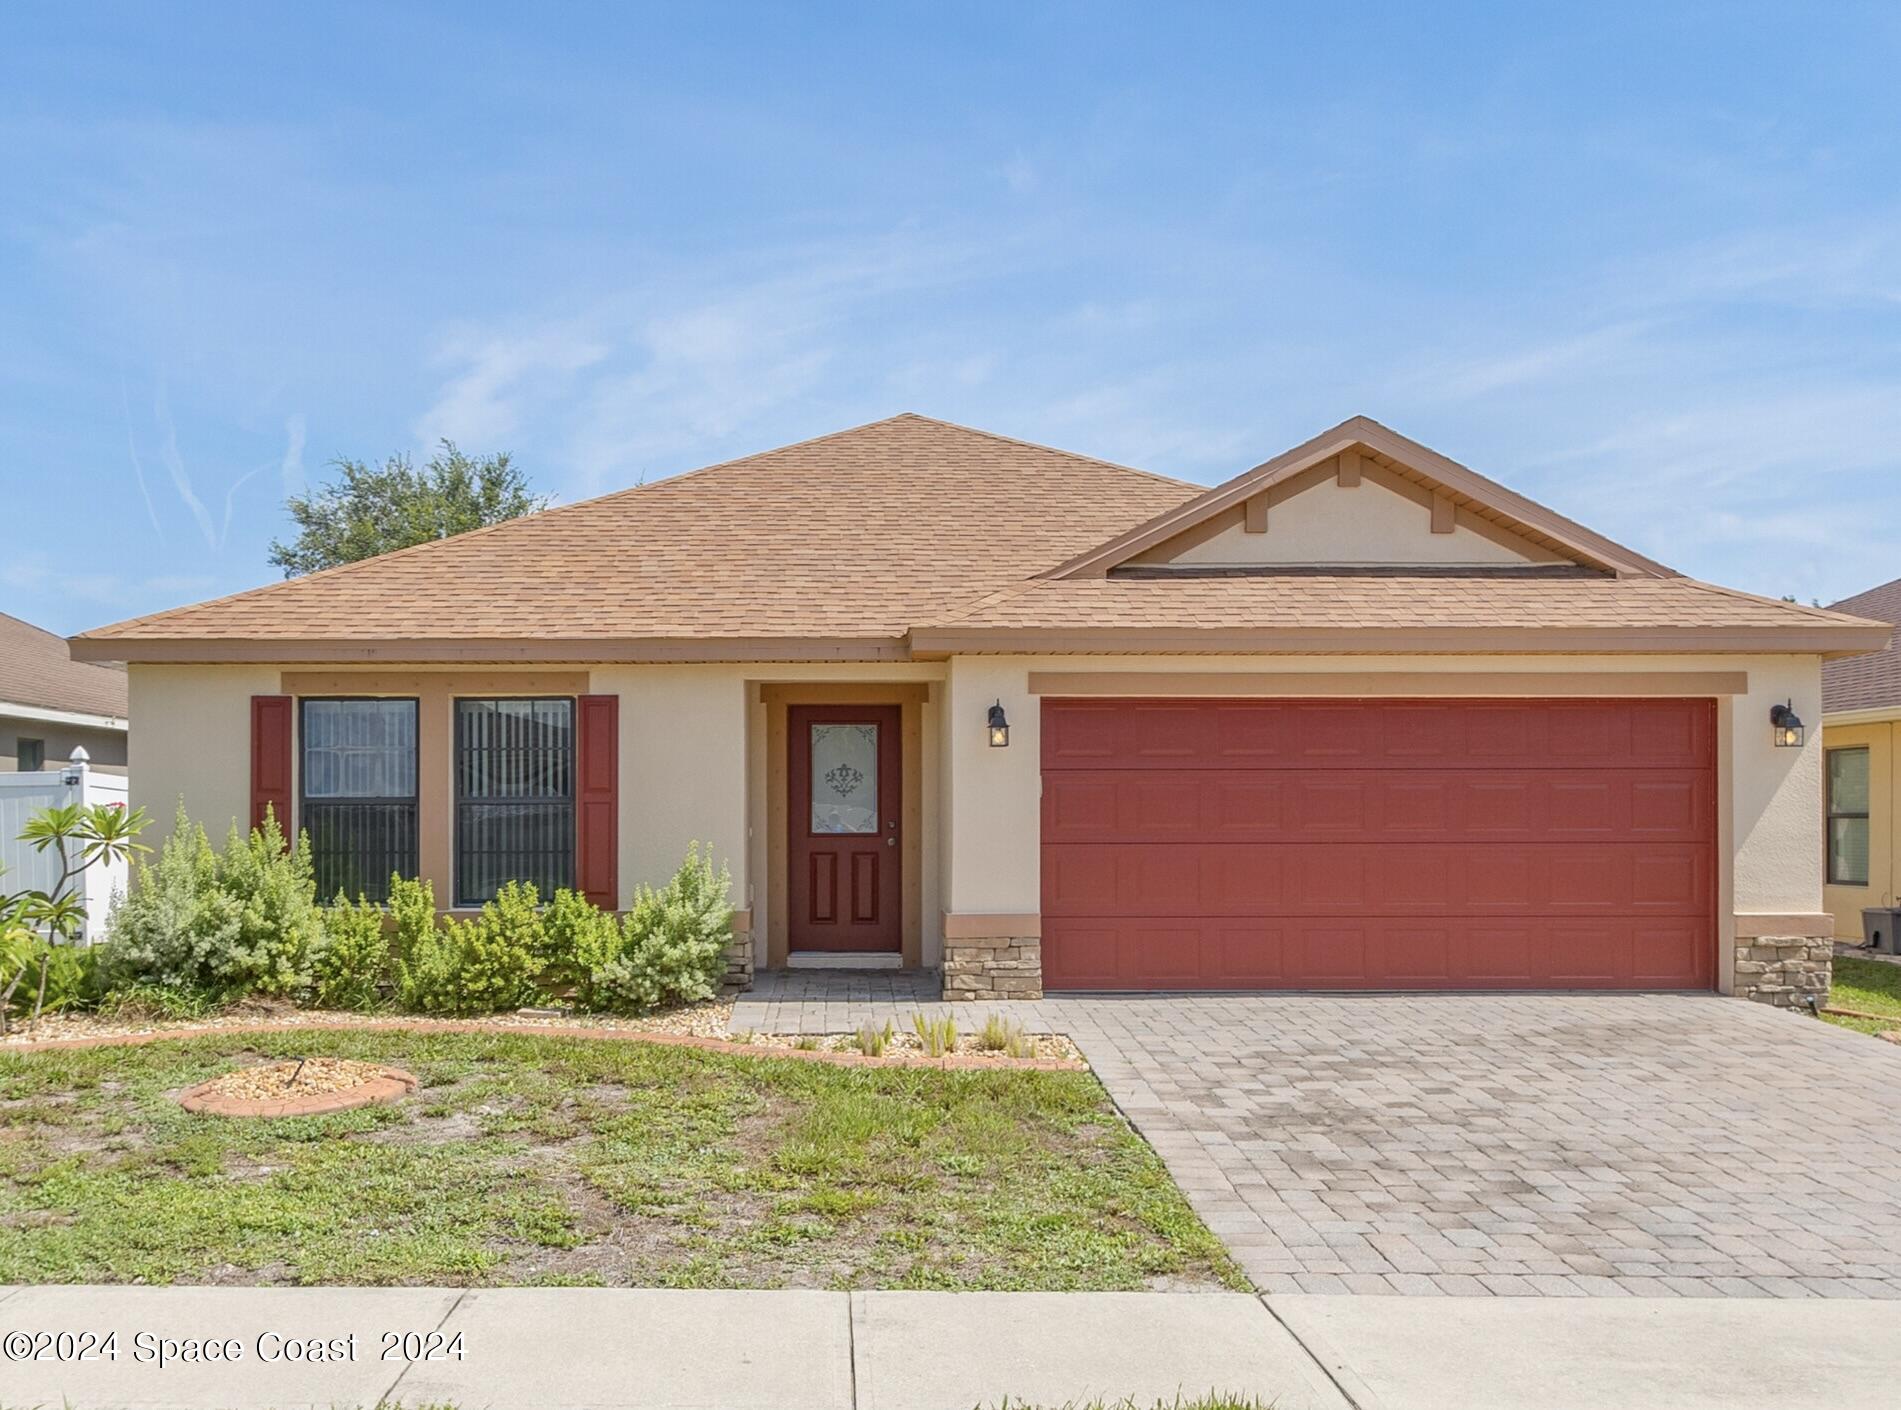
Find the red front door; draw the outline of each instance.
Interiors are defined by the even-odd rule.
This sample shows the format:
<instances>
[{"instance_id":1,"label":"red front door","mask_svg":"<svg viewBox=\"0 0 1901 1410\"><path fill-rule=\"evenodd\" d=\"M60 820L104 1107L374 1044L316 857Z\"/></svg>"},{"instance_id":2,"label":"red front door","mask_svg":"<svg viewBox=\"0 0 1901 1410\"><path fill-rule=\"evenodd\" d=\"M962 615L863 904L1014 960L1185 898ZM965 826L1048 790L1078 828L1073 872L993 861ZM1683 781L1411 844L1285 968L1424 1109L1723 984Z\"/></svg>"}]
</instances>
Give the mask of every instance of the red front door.
<instances>
[{"instance_id":1,"label":"red front door","mask_svg":"<svg viewBox=\"0 0 1901 1410\"><path fill-rule=\"evenodd\" d=\"M899 820L901 816L900 709L894 706L791 706L788 724L789 949L795 951L897 952L901 949Z\"/></svg>"}]
</instances>

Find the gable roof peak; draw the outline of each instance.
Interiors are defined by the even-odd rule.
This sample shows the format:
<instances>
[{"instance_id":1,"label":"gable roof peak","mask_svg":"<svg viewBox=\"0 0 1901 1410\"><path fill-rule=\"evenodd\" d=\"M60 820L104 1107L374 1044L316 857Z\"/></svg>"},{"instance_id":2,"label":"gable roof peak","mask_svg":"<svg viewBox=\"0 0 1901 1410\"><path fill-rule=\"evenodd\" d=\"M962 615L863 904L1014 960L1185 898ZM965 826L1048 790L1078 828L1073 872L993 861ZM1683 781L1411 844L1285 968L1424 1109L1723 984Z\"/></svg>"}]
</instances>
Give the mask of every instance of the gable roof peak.
<instances>
[{"instance_id":1,"label":"gable roof peak","mask_svg":"<svg viewBox=\"0 0 1901 1410\"><path fill-rule=\"evenodd\" d=\"M1043 577L1053 579L1100 576L1122 563L1356 447L1373 455L1376 462L1407 478L1426 484L1461 508L1469 508L1554 549L1577 562L1628 577L1671 577L1677 572L1583 526L1363 414L1356 414L1285 452L1244 471L1199 496L1049 570Z\"/></svg>"}]
</instances>

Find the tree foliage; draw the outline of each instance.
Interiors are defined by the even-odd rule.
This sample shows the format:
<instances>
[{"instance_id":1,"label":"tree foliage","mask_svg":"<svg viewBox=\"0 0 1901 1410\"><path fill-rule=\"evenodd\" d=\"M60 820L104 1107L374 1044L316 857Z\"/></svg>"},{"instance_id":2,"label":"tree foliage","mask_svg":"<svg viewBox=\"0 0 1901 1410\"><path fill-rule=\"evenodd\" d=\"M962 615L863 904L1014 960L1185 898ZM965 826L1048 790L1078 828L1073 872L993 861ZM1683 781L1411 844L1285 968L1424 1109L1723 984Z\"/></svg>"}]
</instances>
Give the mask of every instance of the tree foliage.
<instances>
[{"instance_id":1,"label":"tree foliage","mask_svg":"<svg viewBox=\"0 0 1901 1410\"><path fill-rule=\"evenodd\" d=\"M548 505L548 498L531 493L525 474L514 466L507 452L471 458L445 439L423 467L417 469L405 454L390 456L380 467L349 459L331 462L337 477L308 496L288 498L286 508L299 529L294 542L273 541L269 560L291 577L356 561L537 512Z\"/></svg>"}]
</instances>

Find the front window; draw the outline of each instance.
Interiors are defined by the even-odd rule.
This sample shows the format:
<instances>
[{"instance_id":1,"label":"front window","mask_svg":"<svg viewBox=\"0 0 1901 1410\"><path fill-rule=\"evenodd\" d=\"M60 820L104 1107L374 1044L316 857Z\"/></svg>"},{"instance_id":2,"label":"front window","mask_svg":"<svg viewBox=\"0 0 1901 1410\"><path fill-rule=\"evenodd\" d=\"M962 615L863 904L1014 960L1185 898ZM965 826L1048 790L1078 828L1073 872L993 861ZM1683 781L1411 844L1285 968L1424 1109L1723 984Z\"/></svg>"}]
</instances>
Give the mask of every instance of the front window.
<instances>
[{"instance_id":1,"label":"front window","mask_svg":"<svg viewBox=\"0 0 1901 1410\"><path fill-rule=\"evenodd\" d=\"M305 699L301 707L301 827L309 835L319 896L327 901L339 892L385 902L392 874L413 878L417 871L417 702L412 699Z\"/></svg>"},{"instance_id":2,"label":"front window","mask_svg":"<svg viewBox=\"0 0 1901 1410\"><path fill-rule=\"evenodd\" d=\"M1869 879L1869 751L1866 747L1827 750L1827 875L1829 883L1866 886Z\"/></svg>"},{"instance_id":3,"label":"front window","mask_svg":"<svg viewBox=\"0 0 1901 1410\"><path fill-rule=\"evenodd\" d=\"M27 772L42 770L44 766L44 740L36 738L18 737L16 741L16 767L18 771Z\"/></svg>"},{"instance_id":4,"label":"front window","mask_svg":"<svg viewBox=\"0 0 1901 1410\"><path fill-rule=\"evenodd\" d=\"M456 903L472 907L490 900L507 881L533 882L544 899L573 884L576 840L574 701L570 699L461 699L456 702Z\"/></svg>"}]
</instances>

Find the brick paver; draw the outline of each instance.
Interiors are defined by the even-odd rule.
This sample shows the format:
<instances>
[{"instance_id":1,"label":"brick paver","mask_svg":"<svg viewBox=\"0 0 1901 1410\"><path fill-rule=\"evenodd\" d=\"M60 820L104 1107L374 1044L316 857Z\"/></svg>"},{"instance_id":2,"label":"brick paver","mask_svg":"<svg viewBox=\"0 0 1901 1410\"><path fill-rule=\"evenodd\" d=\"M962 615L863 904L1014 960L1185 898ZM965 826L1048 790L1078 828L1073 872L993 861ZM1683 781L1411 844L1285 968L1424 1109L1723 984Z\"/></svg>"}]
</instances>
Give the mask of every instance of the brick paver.
<instances>
[{"instance_id":1,"label":"brick paver","mask_svg":"<svg viewBox=\"0 0 1901 1410\"><path fill-rule=\"evenodd\" d=\"M1901 1297L1901 1049L1788 1012L1717 996L1659 995L1063 997L1008 1005L936 1005L931 975L839 976L771 975L735 1009L734 1026L769 1031L835 1031L920 1010L956 1012L974 1024L995 1006L1032 1029L1072 1036L1122 1109L1157 1149L1198 1211L1263 1289L1439 1295Z\"/></svg>"}]
</instances>

